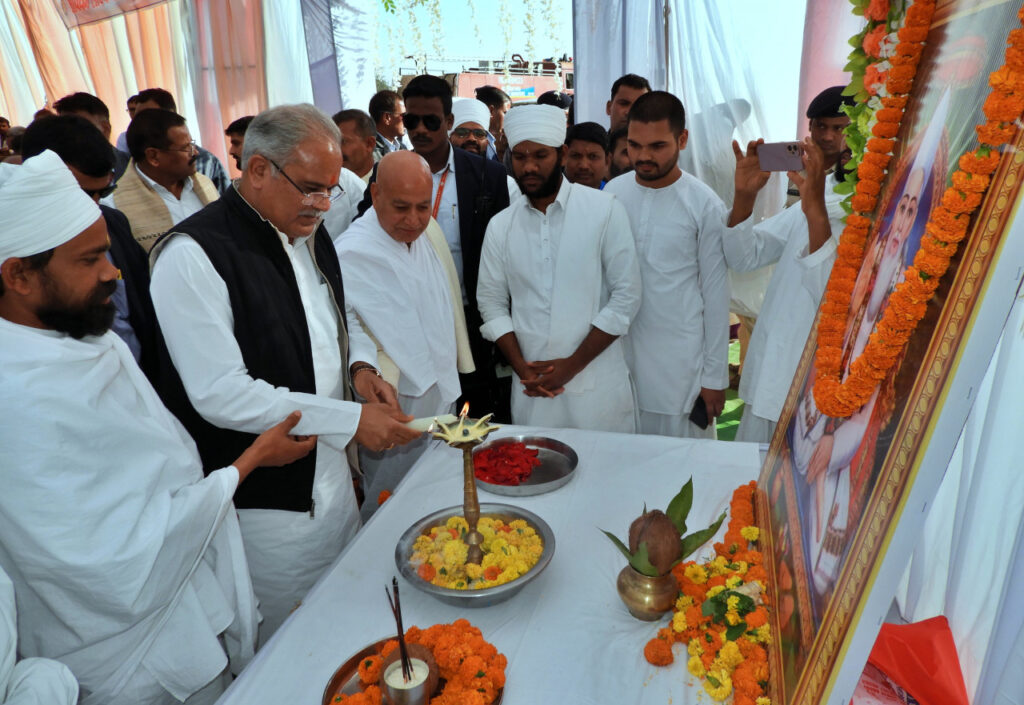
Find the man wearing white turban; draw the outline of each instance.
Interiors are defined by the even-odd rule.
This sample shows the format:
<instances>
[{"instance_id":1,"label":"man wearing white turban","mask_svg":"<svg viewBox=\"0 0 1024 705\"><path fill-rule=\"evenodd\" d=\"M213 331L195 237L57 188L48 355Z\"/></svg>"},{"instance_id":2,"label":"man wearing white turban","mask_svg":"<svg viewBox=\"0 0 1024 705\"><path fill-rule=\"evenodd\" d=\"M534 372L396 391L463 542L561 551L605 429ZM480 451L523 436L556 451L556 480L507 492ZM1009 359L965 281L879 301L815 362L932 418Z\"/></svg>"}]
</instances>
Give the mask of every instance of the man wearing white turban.
<instances>
[{"instance_id":1,"label":"man wearing white turban","mask_svg":"<svg viewBox=\"0 0 1024 705\"><path fill-rule=\"evenodd\" d=\"M516 180L526 197L492 218L485 237L477 293L484 337L495 342L513 366L512 418L515 424L635 432L636 424L632 386L619 337L626 333L640 305L640 275L628 217L621 204L601 191L569 183L562 175L566 126L563 111L551 105L523 106L510 111L504 122Z\"/></svg>"},{"instance_id":2,"label":"man wearing white turban","mask_svg":"<svg viewBox=\"0 0 1024 705\"><path fill-rule=\"evenodd\" d=\"M299 421L296 413L258 438L235 462L204 477L194 443L162 404L122 340L109 329L116 310L110 300L117 272L105 256L110 243L100 210L56 154L46 150L14 170L0 173L0 415L0 568L9 575L17 595L19 651L25 657L53 657L69 667L80 683L81 705L212 703L254 652L257 612L231 497L239 484L259 465L288 463L309 453L316 440L289 438L288 431Z\"/></svg>"},{"instance_id":3,"label":"man wearing white turban","mask_svg":"<svg viewBox=\"0 0 1024 705\"><path fill-rule=\"evenodd\" d=\"M485 126L489 122L490 112L486 105L477 99L461 99L455 98L452 107L453 122L449 134L449 140L453 146L464 149L481 156L486 156L489 134Z\"/></svg>"}]
</instances>

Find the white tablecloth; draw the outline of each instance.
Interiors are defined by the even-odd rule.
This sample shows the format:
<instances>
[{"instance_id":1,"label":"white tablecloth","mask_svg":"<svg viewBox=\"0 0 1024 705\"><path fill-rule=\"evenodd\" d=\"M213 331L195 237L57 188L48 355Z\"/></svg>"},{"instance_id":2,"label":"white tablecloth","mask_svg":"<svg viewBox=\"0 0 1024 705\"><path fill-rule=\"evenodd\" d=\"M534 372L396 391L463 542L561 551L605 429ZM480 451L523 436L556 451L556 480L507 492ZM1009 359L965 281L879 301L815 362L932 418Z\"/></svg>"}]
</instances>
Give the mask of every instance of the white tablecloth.
<instances>
[{"instance_id":1,"label":"white tablecloth","mask_svg":"<svg viewBox=\"0 0 1024 705\"><path fill-rule=\"evenodd\" d=\"M642 648L668 620L646 623L631 617L617 596L615 580L626 561L599 529L608 529L625 540L630 522L647 506L661 510L692 474L695 499L689 523L691 529L707 525L725 509L734 488L757 477L760 461L757 444L516 427L505 427L491 437L521 433L551 436L575 448L580 460L574 479L560 490L534 497L506 498L480 491L480 501L514 504L536 513L550 525L556 537L556 552L545 572L509 601L486 608L455 608L419 591L400 578L404 623L422 627L466 617L509 659L503 705L671 703L678 705L709 701L685 669L685 650L677 644L675 663L665 669L651 666L643 659ZM402 533L421 516L462 502L462 465L460 452L438 444L428 450L393 495L220 700L223 705L286 704L320 704L325 685L342 662L369 643L394 634L394 624L383 589L397 573L393 552Z\"/></svg>"}]
</instances>

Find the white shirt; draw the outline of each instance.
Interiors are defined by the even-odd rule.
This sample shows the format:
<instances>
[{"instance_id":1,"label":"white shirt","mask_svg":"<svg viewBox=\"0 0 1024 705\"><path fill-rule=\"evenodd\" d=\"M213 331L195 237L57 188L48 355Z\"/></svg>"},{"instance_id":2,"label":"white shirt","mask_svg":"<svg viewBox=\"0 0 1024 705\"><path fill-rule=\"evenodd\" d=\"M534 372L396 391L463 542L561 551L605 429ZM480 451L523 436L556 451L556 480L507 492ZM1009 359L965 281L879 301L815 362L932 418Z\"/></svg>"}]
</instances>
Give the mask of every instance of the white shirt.
<instances>
[{"instance_id":1,"label":"white shirt","mask_svg":"<svg viewBox=\"0 0 1024 705\"><path fill-rule=\"evenodd\" d=\"M454 149L450 146L446 165L432 174L433 186L431 198L431 207L436 200L441 181L444 176L444 187L435 219L443 231L454 261L464 301L466 300L460 226L459 221L458 201L454 157Z\"/></svg>"},{"instance_id":2,"label":"white shirt","mask_svg":"<svg viewBox=\"0 0 1024 705\"><path fill-rule=\"evenodd\" d=\"M626 339L627 354L637 387L640 411L669 415L688 415L701 388L724 389L728 386L728 324L729 288L721 241L726 218L724 205L708 187L684 171L678 180L665 188L653 189L638 183L634 173L625 174L609 182L603 191L620 199L630 216L643 283L643 302Z\"/></svg>"},{"instance_id":3,"label":"white shirt","mask_svg":"<svg viewBox=\"0 0 1024 705\"><path fill-rule=\"evenodd\" d=\"M333 242L337 243L338 239L354 220L358 212L358 206L363 198L366 187L367 181L343 166L339 174L338 182L344 193L335 201L331 203L329 210L324 213L323 219L324 225Z\"/></svg>"},{"instance_id":4,"label":"white shirt","mask_svg":"<svg viewBox=\"0 0 1024 705\"><path fill-rule=\"evenodd\" d=\"M544 214L532 206L527 198L496 214L487 227L482 251L477 297L483 324L480 329L484 338L493 341L513 331L526 361L552 359L571 356L593 326L613 336L625 335L640 304L639 272L628 218L621 204L599 191L572 184L563 178L556 198ZM586 391L601 383L599 362L617 345L612 344L566 386L566 393Z\"/></svg>"},{"instance_id":5,"label":"white shirt","mask_svg":"<svg viewBox=\"0 0 1024 705\"><path fill-rule=\"evenodd\" d=\"M461 392L458 374L454 315L447 276L433 248L423 234L409 245L395 240L381 227L375 209L371 208L344 233L337 243L338 257L345 267L345 298L358 314L362 322L399 369L398 392L404 396L420 397L436 384L440 389L441 408L432 413L440 413L454 403Z\"/></svg>"},{"instance_id":6,"label":"white shirt","mask_svg":"<svg viewBox=\"0 0 1024 705\"><path fill-rule=\"evenodd\" d=\"M25 327L0 318L0 405L5 417L0 434L0 563L14 584L18 600L19 650L23 655L58 658L72 670L82 686L83 705L112 703L127 682L145 672L180 701L203 687L226 667L226 646L236 672L252 657L256 634L256 607L232 502L239 475L234 467L221 468L204 477L195 444L158 398L124 344L113 332L77 340L56 332Z\"/></svg>"},{"instance_id":7,"label":"white shirt","mask_svg":"<svg viewBox=\"0 0 1024 705\"><path fill-rule=\"evenodd\" d=\"M159 196L167 207L173 224L177 224L203 208L203 204L194 190L191 178L185 179L180 199L164 187L153 180L140 169L135 168L141 179L148 183Z\"/></svg>"},{"instance_id":8,"label":"white shirt","mask_svg":"<svg viewBox=\"0 0 1024 705\"><path fill-rule=\"evenodd\" d=\"M825 183L825 201L831 228L831 237L814 253L808 255L808 229L806 219L798 203L755 225L752 217L725 231L722 243L728 266L738 271L749 271L778 262L767 289L764 302L751 337L738 394L749 406L752 414L771 421L777 421L793 380L834 261L844 213L840 204L843 196L834 193L835 177L829 173Z\"/></svg>"}]
</instances>

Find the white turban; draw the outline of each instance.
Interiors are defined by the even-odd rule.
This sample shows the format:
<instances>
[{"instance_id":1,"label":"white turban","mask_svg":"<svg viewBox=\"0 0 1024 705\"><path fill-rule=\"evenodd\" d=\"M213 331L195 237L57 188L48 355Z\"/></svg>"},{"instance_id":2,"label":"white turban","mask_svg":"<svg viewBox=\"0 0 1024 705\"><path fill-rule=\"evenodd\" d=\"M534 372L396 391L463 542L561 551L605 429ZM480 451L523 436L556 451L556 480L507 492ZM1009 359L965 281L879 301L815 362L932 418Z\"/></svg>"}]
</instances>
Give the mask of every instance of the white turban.
<instances>
[{"instance_id":1,"label":"white turban","mask_svg":"<svg viewBox=\"0 0 1024 705\"><path fill-rule=\"evenodd\" d=\"M566 116L564 110L550 105L526 105L511 109L505 116L504 129L510 149L523 141L531 141L553 147L559 147L564 144L566 132Z\"/></svg>"},{"instance_id":2,"label":"white turban","mask_svg":"<svg viewBox=\"0 0 1024 705\"><path fill-rule=\"evenodd\" d=\"M10 258L26 257L44 252L70 241L102 217L101 211L93 200L83 191L70 171L54 152L47 150L36 156L25 160L23 164L0 172L0 264Z\"/></svg>"},{"instance_id":3,"label":"white turban","mask_svg":"<svg viewBox=\"0 0 1024 705\"><path fill-rule=\"evenodd\" d=\"M486 104L476 99L463 99L461 100L455 100L452 107L453 123L452 131L465 123L478 123L483 129L487 130L490 122L490 111Z\"/></svg>"}]
</instances>

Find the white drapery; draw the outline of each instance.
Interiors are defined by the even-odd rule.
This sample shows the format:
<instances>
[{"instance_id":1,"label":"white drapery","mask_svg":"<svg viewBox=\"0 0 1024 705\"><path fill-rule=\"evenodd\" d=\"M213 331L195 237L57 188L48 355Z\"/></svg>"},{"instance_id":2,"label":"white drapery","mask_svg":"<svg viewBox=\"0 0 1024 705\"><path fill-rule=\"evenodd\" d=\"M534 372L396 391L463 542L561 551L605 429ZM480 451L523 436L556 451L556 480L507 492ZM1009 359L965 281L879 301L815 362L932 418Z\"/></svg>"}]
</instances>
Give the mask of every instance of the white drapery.
<instances>
[{"instance_id":1,"label":"white drapery","mask_svg":"<svg viewBox=\"0 0 1024 705\"><path fill-rule=\"evenodd\" d=\"M368 3L357 0L331 0L331 15L342 108L356 108L367 111L370 99L376 93L375 64L374 58L378 51L376 44L379 2Z\"/></svg>"},{"instance_id":2,"label":"white drapery","mask_svg":"<svg viewBox=\"0 0 1024 705\"><path fill-rule=\"evenodd\" d=\"M0 0L0 56L4 57L0 65L0 115L8 118L11 125L26 125L31 121L33 113L46 102L45 89L32 52L28 37L24 29L15 0Z\"/></svg>"},{"instance_id":3,"label":"white drapery","mask_svg":"<svg viewBox=\"0 0 1024 705\"><path fill-rule=\"evenodd\" d=\"M947 617L956 642L967 691L972 702L1006 705L1024 703L1024 606L1019 599L1024 573L1024 475L1020 471L1020 458L1024 453L1024 441L1019 430L1024 408L1020 384L1009 383L1024 367L1024 299L1017 297L957 445L896 598L903 619L917 621L941 614Z\"/></svg>"},{"instance_id":4,"label":"white drapery","mask_svg":"<svg viewBox=\"0 0 1024 705\"><path fill-rule=\"evenodd\" d=\"M262 3L264 34L265 66L268 106L313 102L313 91L309 70L300 0L275 0Z\"/></svg>"}]
</instances>

